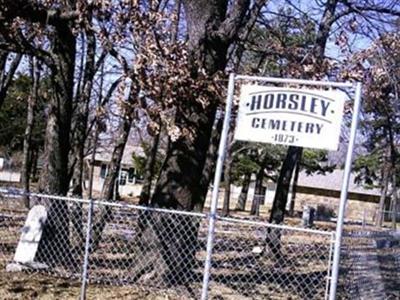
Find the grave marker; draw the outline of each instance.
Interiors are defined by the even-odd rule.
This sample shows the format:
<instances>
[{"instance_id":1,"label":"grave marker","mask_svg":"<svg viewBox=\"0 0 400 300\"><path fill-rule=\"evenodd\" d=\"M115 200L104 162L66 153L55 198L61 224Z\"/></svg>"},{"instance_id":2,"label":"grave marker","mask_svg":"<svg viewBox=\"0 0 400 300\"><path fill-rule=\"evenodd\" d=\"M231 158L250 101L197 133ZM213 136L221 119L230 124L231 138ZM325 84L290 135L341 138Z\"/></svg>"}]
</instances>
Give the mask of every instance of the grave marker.
<instances>
[{"instance_id":1,"label":"grave marker","mask_svg":"<svg viewBox=\"0 0 400 300\"><path fill-rule=\"evenodd\" d=\"M33 263L37 252L38 246L42 236L43 228L47 218L47 212L45 207L41 205L35 205L29 212L23 228L22 227L22 232L14 257L14 261L18 263L26 264Z\"/></svg>"},{"instance_id":2,"label":"grave marker","mask_svg":"<svg viewBox=\"0 0 400 300\"><path fill-rule=\"evenodd\" d=\"M302 217L302 223L303 227L309 228L313 227L314 223L315 215L315 208L308 206L304 206Z\"/></svg>"}]
</instances>

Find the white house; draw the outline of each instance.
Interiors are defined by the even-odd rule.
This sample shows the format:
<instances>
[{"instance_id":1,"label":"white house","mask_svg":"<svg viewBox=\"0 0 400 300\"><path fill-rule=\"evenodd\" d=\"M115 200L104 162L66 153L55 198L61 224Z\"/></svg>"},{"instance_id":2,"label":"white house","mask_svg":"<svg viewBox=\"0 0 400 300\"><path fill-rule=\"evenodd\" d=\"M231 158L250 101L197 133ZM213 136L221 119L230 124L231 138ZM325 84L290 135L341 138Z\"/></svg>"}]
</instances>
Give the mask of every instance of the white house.
<instances>
[{"instance_id":1,"label":"white house","mask_svg":"<svg viewBox=\"0 0 400 300\"><path fill-rule=\"evenodd\" d=\"M138 146L126 145L123 155L121 166L118 178L119 193L124 196L139 196L141 189L141 184L142 176L138 172L134 165L133 154L137 156L145 156L143 149ZM108 149L98 151L95 156L93 180L93 190L99 192L102 190L105 178L108 172L109 164L111 160L112 151ZM89 156L85 159L88 171L90 169L91 157Z\"/></svg>"}]
</instances>

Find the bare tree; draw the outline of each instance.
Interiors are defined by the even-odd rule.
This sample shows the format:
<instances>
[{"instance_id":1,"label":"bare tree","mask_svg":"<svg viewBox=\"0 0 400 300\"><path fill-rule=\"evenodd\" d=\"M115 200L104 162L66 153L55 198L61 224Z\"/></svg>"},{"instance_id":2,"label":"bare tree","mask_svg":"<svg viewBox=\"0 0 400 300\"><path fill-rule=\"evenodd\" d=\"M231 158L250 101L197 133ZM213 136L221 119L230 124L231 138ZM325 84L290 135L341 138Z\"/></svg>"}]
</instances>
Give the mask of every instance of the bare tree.
<instances>
[{"instance_id":1,"label":"bare tree","mask_svg":"<svg viewBox=\"0 0 400 300\"><path fill-rule=\"evenodd\" d=\"M86 12L87 7L77 7L75 1L64 2L61 6L50 4L46 5L32 1L1 1L0 19L5 26L0 27L0 33L4 42L0 46L6 49L33 56L42 61L51 72L51 90L46 111L47 115L47 122L45 144L44 164L39 184L40 191L56 195L65 195L69 187L69 155L71 147L70 135L72 115L76 45L76 40L74 32L75 25L74 20ZM52 201L48 209L48 220L41 249L45 248L50 249L46 256L48 260L58 260L62 257L69 257L69 216L67 204L61 201ZM39 47L32 42L35 37L46 41L46 36L48 42ZM51 38L45 35L50 34Z\"/></svg>"},{"instance_id":2,"label":"bare tree","mask_svg":"<svg viewBox=\"0 0 400 300\"><path fill-rule=\"evenodd\" d=\"M205 94L207 88L203 88L200 92L202 98L193 98L193 94L188 94L183 98L177 98L177 105L174 121L177 127L189 134L172 139L160 173L150 204L156 207L190 210L198 209L203 207L208 185L199 185L199 180L202 176L210 143L211 134L218 103L216 93ZM206 82L215 78L224 71L228 61L228 49L236 41L240 29L247 23L252 12L261 10L259 6L250 7L250 1L242 0L234 1L230 7L226 1L189 1L183 0L187 29L189 61L188 70L191 80L195 82ZM167 242L160 251L164 263L159 267L157 276L173 278L177 283L190 277L194 260L197 237L198 223L186 217L173 220L159 216L164 228L173 226L176 230L170 232ZM160 241L165 239L161 230L154 233Z\"/></svg>"},{"instance_id":3,"label":"bare tree","mask_svg":"<svg viewBox=\"0 0 400 300\"><path fill-rule=\"evenodd\" d=\"M26 194L24 197L25 205L28 209L30 206L29 196L28 194L30 190L30 178L32 166L32 151L31 147L32 141L32 133L34 125L35 118L35 109L38 98L40 74L40 67L36 59L32 57L31 62L31 71L32 85L31 92L27 100L27 120L25 132L24 136L23 149L23 161L21 177L21 182Z\"/></svg>"},{"instance_id":4,"label":"bare tree","mask_svg":"<svg viewBox=\"0 0 400 300\"><path fill-rule=\"evenodd\" d=\"M251 180L251 173L248 173L244 175L243 184L242 182L242 187L235 210L242 211L246 210L245 209L248 196L248 193Z\"/></svg>"},{"instance_id":5,"label":"bare tree","mask_svg":"<svg viewBox=\"0 0 400 300\"><path fill-rule=\"evenodd\" d=\"M14 75L19 65L22 58L22 54L20 53L16 53L12 59L12 54L6 51L1 51L0 49L0 110L3 104L7 94L8 88L9 88L12 81ZM7 60L11 57L12 61L8 67L7 65Z\"/></svg>"},{"instance_id":6,"label":"bare tree","mask_svg":"<svg viewBox=\"0 0 400 300\"><path fill-rule=\"evenodd\" d=\"M394 8L387 2L373 1L368 1L362 4L348 2L344 2L337 0L329 0L321 6L322 10L321 17L318 23L315 40L311 52L306 54L304 57L300 57L298 63L309 64L310 59L312 68L301 75L306 78L319 78L329 70L325 53L328 40L332 33L335 24L343 28L348 27L355 32L355 27L364 27L353 25L363 20L370 32L376 32L382 29L383 24L387 24L393 22L393 18L399 15L399 11ZM302 148L290 146L286 157L281 169L272 210L270 216L270 222L277 223L281 223L284 219L285 209L288 197L289 184L293 175L296 164L301 157ZM347 46L347 33L342 29L337 39L338 45L342 47ZM288 2L296 9L300 9L290 1ZM306 14L306 12L301 12L301 14Z\"/></svg>"},{"instance_id":7,"label":"bare tree","mask_svg":"<svg viewBox=\"0 0 400 300\"><path fill-rule=\"evenodd\" d=\"M227 144L225 162L224 179L225 189L223 206L222 211L222 215L224 216L228 216L230 211L230 205L231 187L232 181L231 179L233 163L233 155L232 151L233 151L232 147L234 142L233 137L233 130L231 130L228 135L228 139Z\"/></svg>"}]
</instances>

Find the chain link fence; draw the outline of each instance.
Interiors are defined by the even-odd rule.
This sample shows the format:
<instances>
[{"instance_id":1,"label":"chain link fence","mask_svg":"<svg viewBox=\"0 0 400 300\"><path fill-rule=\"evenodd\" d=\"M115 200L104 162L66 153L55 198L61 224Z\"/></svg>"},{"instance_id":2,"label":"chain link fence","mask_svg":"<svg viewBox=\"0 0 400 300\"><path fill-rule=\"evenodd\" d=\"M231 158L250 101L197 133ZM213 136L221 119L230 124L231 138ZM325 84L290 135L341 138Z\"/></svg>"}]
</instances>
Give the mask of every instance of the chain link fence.
<instances>
[{"instance_id":1,"label":"chain link fence","mask_svg":"<svg viewBox=\"0 0 400 300\"><path fill-rule=\"evenodd\" d=\"M379 220L382 226L385 227L390 228L394 230L397 229L398 225L398 224L400 221L400 212L398 211L388 210L384 210L382 211L377 211L377 218L381 220Z\"/></svg>"},{"instance_id":2,"label":"chain link fence","mask_svg":"<svg viewBox=\"0 0 400 300\"><path fill-rule=\"evenodd\" d=\"M281 226L276 226L266 223L228 218L219 218L216 227L215 242L213 252L211 276L211 289L217 299L327 299L327 289L329 282L330 260L333 243L333 235L329 232Z\"/></svg>"},{"instance_id":3,"label":"chain link fence","mask_svg":"<svg viewBox=\"0 0 400 300\"><path fill-rule=\"evenodd\" d=\"M129 205L124 205L101 202L97 202L94 206L93 222L90 243L88 271L88 282L116 285L136 285L136 287L150 291L162 288L167 294L178 295L186 299L199 297L201 286L205 255L205 242L207 231L206 215L194 213L159 209L153 209Z\"/></svg>"},{"instance_id":4,"label":"chain link fence","mask_svg":"<svg viewBox=\"0 0 400 300\"><path fill-rule=\"evenodd\" d=\"M400 299L400 232L362 231L364 232L349 232L345 234L343 238L340 282L338 292L340 299L382 299L389 300Z\"/></svg>"},{"instance_id":5,"label":"chain link fence","mask_svg":"<svg viewBox=\"0 0 400 300\"><path fill-rule=\"evenodd\" d=\"M366 207L358 209L356 212L353 208L353 213L357 213L358 217L356 218L354 217L350 219L346 219L347 222L362 225L364 229L368 226L378 226L385 230L389 229L390 230L396 230L399 222L400 222L400 212L391 210L383 210L373 209Z\"/></svg>"},{"instance_id":6,"label":"chain link fence","mask_svg":"<svg viewBox=\"0 0 400 300\"><path fill-rule=\"evenodd\" d=\"M211 259L210 282L203 282L209 216L205 214L143 207L132 205L35 194L30 194L30 205L44 205L47 210L47 218L34 263L25 265L24 271L39 275L45 274L74 281L81 286L81 298L92 295L91 290L106 285L111 289L115 287L128 287L138 295L132 299L140 299L149 294L161 294L171 299L200 299L203 283L208 288L210 299L323 299L327 297L333 240L333 233L314 230L275 225L241 219L217 217L214 244ZM0 267L3 271L13 261L16 248L24 226L28 211L24 204L24 195L18 191L0 190Z\"/></svg>"}]
</instances>

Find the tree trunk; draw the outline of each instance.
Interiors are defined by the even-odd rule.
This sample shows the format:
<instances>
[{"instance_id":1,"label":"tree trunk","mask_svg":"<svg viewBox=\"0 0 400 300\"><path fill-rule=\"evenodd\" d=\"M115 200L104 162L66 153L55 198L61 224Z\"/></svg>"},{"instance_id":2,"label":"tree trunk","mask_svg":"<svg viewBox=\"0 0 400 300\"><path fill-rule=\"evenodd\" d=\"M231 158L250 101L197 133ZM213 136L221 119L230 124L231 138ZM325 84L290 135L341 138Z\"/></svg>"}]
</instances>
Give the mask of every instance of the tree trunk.
<instances>
[{"instance_id":1,"label":"tree trunk","mask_svg":"<svg viewBox=\"0 0 400 300\"><path fill-rule=\"evenodd\" d=\"M283 163L278 180L277 185L276 193L275 194L269 222L272 223L279 224L283 222L285 213L286 203L287 205L289 187L295 165L299 161L302 154L302 148L290 146L288 150L287 155ZM281 230L278 228L268 228L265 240L267 253L270 252L277 259L282 259L281 246Z\"/></svg>"},{"instance_id":2,"label":"tree trunk","mask_svg":"<svg viewBox=\"0 0 400 300\"><path fill-rule=\"evenodd\" d=\"M269 221L272 223L279 224L283 222L285 213L285 210L288 198L288 194L290 183L294 169L302 154L302 148L290 146L282 166L277 183L277 187L273 202L272 208Z\"/></svg>"},{"instance_id":3,"label":"tree trunk","mask_svg":"<svg viewBox=\"0 0 400 300\"><path fill-rule=\"evenodd\" d=\"M264 168L264 163L260 168L256 176L255 186L253 199L251 208L250 215L254 215L259 216L260 204L263 197L266 197L263 193L263 188Z\"/></svg>"},{"instance_id":4,"label":"tree trunk","mask_svg":"<svg viewBox=\"0 0 400 300\"><path fill-rule=\"evenodd\" d=\"M317 33L314 50L316 58L317 72L325 71L321 69L324 66L323 61L325 56L325 52L326 46L332 26L336 19L335 13L338 5L339 0L327 0L324 6L324 11L320 23L318 27Z\"/></svg>"},{"instance_id":5,"label":"tree trunk","mask_svg":"<svg viewBox=\"0 0 400 300\"><path fill-rule=\"evenodd\" d=\"M68 163L68 156L70 149L70 136L74 80L76 45L76 40L73 32L75 28L73 20L61 18L59 14L48 11L47 7L30 1L3 1L2 6L7 9L2 9L2 27L11 24L18 18L40 25L48 41L48 52L44 49L38 50L29 45L30 41L24 39L20 33L17 39L11 40L10 45L14 43L17 51L25 52L43 60L51 72L49 78L51 82L50 96L48 102L44 162L39 184L39 192L55 195L63 195L67 193L69 184ZM43 233L38 255L49 264L69 261L69 213L66 201L49 200L46 226ZM58 11L68 12L75 11L75 1L64 1L57 6ZM50 32L47 30L51 26Z\"/></svg>"},{"instance_id":6,"label":"tree trunk","mask_svg":"<svg viewBox=\"0 0 400 300\"><path fill-rule=\"evenodd\" d=\"M102 124L101 116L98 112L98 109L106 104L112 96L113 93L118 86L121 81L120 78L113 82L106 95L103 100L102 93L104 82L104 63L102 63L101 66L100 82L99 87L99 91L100 91L97 104L97 111L93 122L93 126L95 127L94 131L93 140L93 144L91 158L91 162L89 174L89 178L88 197L89 199L93 199L93 180L95 164L95 160L96 156L98 139L103 127Z\"/></svg>"},{"instance_id":7,"label":"tree trunk","mask_svg":"<svg viewBox=\"0 0 400 300\"><path fill-rule=\"evenodd\" d=\"M198 103L194 97L190 99L182 99L175 116L175 124L194 133L191 138L183 137L171 142L151 200L151 206L193 211L201 208L204 204L204 196L206 185L201 182L210 141L214 119L218 104L214 97L210 97L209 104L205 107ZM195 1L191 0L183 0L182 2L186 17L190 66L190 74L193 80L198 80L199 69L211 79L218 72L224 71L227 63L227 52L230 45L234 42L239 30L245 24L250 1L234 1L228 15L228 1L208 0ZM157 272L156 276L177 283L190 280L194 261L197 242L197 234L199 223L197 218L189 217L173 217L168 214L159 214L155 224L148 223L148 228L157 228L154 233L161 245L157 251L163 259L160 266L152 262L153 268L157 265ZM168 235L162 232L168 230Z\"/></svg>"},{"instance_id":8,"label":"tree trunk","mask_svg":"<svg viewBox=\"0 0 400 300\"><path fill-rule=\"evenodd\" d=\"M106 201L114 201L115 183L118 176L125 147L128 140L130 131L134 117L135 103L137 99L138 91L135 87L131 86L129 96L128 102L125 106L125 110L123 114L122 123L119 130L112 155L108 170L108 173L104 181L100 197L101 200ZM92 243L92 250L96 250L101 240L101 235L107 223L111 220L112 216L111 208L108 206L102 206L96 215L93 220Z\"/></svg>"},{"instance_id":9,"label":"tree trunk","mask_svg":"<svg viewBox=\"0 0 400 300\"><path fill-rule=\"evenodd\" d=\"M171 25L171 42L172 44L176 42L178 38L179 30L180 19L181 11L181 5L182 0L177 0L176 2L175 0L175 5L174 9L176 16Z\"/></svg>"},{"instance_id":10,"label":"tree trunk","mask_svg":"<svg viewBox=\"0 0 400 300\"><path fill-rule=\"evenodd\" d=\"M157 153L159 145L161 130L153 137L151 144L149 154L146 161L145 170L143 181L142 188L139 198L139 205L148 205L150 200L151 193L152 183L155 173L155 167L157 159Z\"/></svg>"},{"instance_id":11,"label":"tree trunk","mask_svg":"<svg viewBox=\"0 0 400 300\"><path fill-rule=\"evenodd\" d=\"M204 205L210 183L215 173L216 162L217 158L220 139L223 122L223 118L218 116L217 116L214 122L211 137L210 144L208 150L206 159L202 173L202 176L200 180L200 188L203 197L199 201L199 202L194 204L194 211L199 212L203 212Z\"/></svg>"},{"instance_id":12,"label":"tree trunk","mask_svg":"<svg viewBox=\"0 0 400 300\"><path fill-rule=\"evenodd\" d=\"M388 146L387 149L386 153L384 157L384 161L382 171L382 181L381 194L378 209L377 217L376 222L376 226L381 227L383 223L384 219L384 214L386 198L390 179L390 166L388 162L388 157L390 152L390 148Z\"/></svg>"},{"instance_id":13,"label":"tree trunk","mask_svg":"<svg viewBox=\"0 0 400 300\"><path fill-rule=\"evenodd\" d=\"M36 104L38 97L38 89L40 72L35 58L32 58L31 66L32 70L31 74L33 80L31 93L28 99L27 118L27 122L24 136L23 149L23 161L21 179L22 186L26 194L24 196L24 200L26 208L30 208L30 200L28 194L30 190L30 178L32 166L32 159L33 157L31 153L32 136L32 132L34 125L34 113Z\"/></svg>"},{"instance_id":14,"label":"tree trunk","mask_svg":"<svg viewBox=\"0 0 400 300\"><path fill-rule=\"evenodd\" d=\"M394 230L395 232L397 225L397 212L398 196L397 183L396 179L395 170L392 172L394 173L392 176L392 199L391 206L392 210L391 214L392 222L392 230Z\"/></svg>"},{"instance_id":15,"label":"tree trunk","mask_svg":"<svg viewBox=\"0 0 400 300\"><path fill-rule=\"evenodd\" d=\"M184 118L182 113L177 113L176 118L182 125L183 119L190 120L195 127L196 136L193 141L182 139L171 143L151 200L151 205L157 207L190 211L194 210L196 204L203 204L204 197L199 180L202 175L212 128L212 119L215 114L215 108L201 109L197 107L197 113L190 114L187 110ZM158 251L162 260L155 263L159 273L155 274L160 280L177 284L183 283L192 278L192 273L197 245L197 235L199 223L198 218L168 214L150 214L141 217L146 219L140 223L145 224L149 231L145 232L142 236L154 236L155 242L161 246ZM189 114L193 117L188 118Z\"/></svg>"},{"instance_id":16,"label":"tree trunk","mask_svg":"<svg viewBox=\"0 0 400 300\"><path fill-rule=\"evenodd\" d=\"M223 206L222 213L223 216L227 216L229 215L229 211L231 191L231 176L233 160L232 149L233 139L234 133L233 128L231 129L228 136L227 145L225 163L225 175L224 179L225 183L225 190Z\"/></svg>"},{"instance_id":17,"label":"tree trunk","mask_svg":"<svg viewBox=\"0 0 400 300\"><path fill-rule=\"evenodd\" d=\"M150 149L149 155L146 160L145 171L141 193L139 197L139 205L143 205L147 206L150 202L152 183L155 174L155 166L157 157L157 153L160 140L161 128L160 131L153 137ZM145 211L139 210L139 216L137 224L138 229L137 230L136 242L140 245L143 233L146 231L147 224L147 216Z\"/></svg>"},{"instance_id":18,"label":"tree trunk","mask_svg":"<svg viewBox=\"0 0 400 300\"><path fill-rule=\"evenodd\" d=\"M293 217L294 215L294 211L296 198L297 190L298 179L300 171L300 169L301 155L296 164L294 176L291 187L291 198L289 210L289 216Z\"/></svg>"},{"instance_id":19,"label":"tree trunk","mask_svg":"<svg viewBox=\"0 0 400 300\"><path fill-rule=\"evenodd\" d=\"M38 167L39 151L39 147L37 144L34 148L33 146L31 150L31 155L30 159L31 163L31 169L30 178L37 180L38 171Z\"/></svg>"},{"instance_id":20,"label":"tree trunk","mask_svg":"<svg viewBox=\"0 0 400 300\"><path fill-rule=\"evenodd\" d=\"M82 89L77 92L76 101L76 109L74 135L74 152L76 160L73 172L72 194L77 197L82 197L83 187L82 189L83 180L84 150L87 137L87 133L89 110L89 105L90 101L94 75L95 75L95 61L96 41L93 32L89 31L87 34L87 48L83 80Z\"/></svg>"},{"instance_id":21,"label":"tree trunk","mask_svg":"<svg viewBox=\"0 0 400 300\"><path fill-rule=\"evenodd\" d=\"M88 199L93 199L93 184L94 172L95 162L97 147L98 140L99 134L99 130L97 125L96 125L93 138L93 144L91 158L90 163L89 176L88 195Z\"/></svg>"},{"instance_id":22,"label":"tree trunk","mask_svg":"<svg viewBox=\"0 0 400 300\"><path fill-rule=\"evenodd\" d=\"M14 77L14 75L16 71L17 70L22 58L22 54L18 53L16 54L8 68L7 65L7 61L9 57L9 53L0 50L0 110L2 106L6 97L8 89L10 86ZM7 74L6 70L8 70Z\"/></svg>"},{"instance_id":23,"label":"tree trunk","mask_svg":"<svg viewBox=\"0 0 400 300\"><path fill-rule=\"evenodd\" d=\"M89 113L89 107L95 71L96 40L94 34L91 30L87 30L86 35L87 46L83 80L77 92L76 100L75 115L74 140L74 149L75 161L72 179L72 193L75 197L82 198L83 196L83 184L84 179L83 172L84 166L85 146L87 138L87 132ZM76 241L80 251L84 251L84 247L78 245L84 245L83 218L82 203L74 203L71 212L71 219L73 226L73 236L75 241ZM90 24L91 18L89 15L88 21Z\"/></svg>"},{"instance_id":24,"label":"tree trunk","mask_svg":"<svg viewBox=\"0 0 400 300\"><path fill-rule=\"evenodd\" d=\"M212 120L215 113L215 106L204 110L197 106L197 114L189 112L189 108L183 112L178 112L175 119L182 123L186 120L191 120L192 126L197 134L193 141L182 138L175 142L171 142L167 153L166 160L162 166L160 176L158 180L152 200L152 204L159 207L165 207L184 210L193 210L195 203L203 202L203 192L199 183L199 179L201 178L209 144L212 126ZM188 115L192 115L191 119Z\"/></svg>"},{"instance_id":25,"label":"tree trunk","mask_svg":"<svg viewBox=\"0 0 400 300\"><path fill-rule=\"evenodd\" d=\"M266 165L268 161L268 153L265 153L260 162L259 169L258 173L256 175L256 179L254 193L251 209L250 214L259 216L259 209L260 205L265 199L265 192L263 188L264 171L266 167Z\"/></svg>"},{"instance_id":26,"label":"tree trunk","mask_svg":"<svg viewBox=\"0 0 400 300\"><path fill-rule=\"evenodd\" d=\"M70 149L70 135L72 108L74 77L75 55L75 38L67 23L61 22L55 26L55 30L53 46L54 65L50 66L52 73L51 79L53 88L52 93L48 107L48 113L45 142L45 164L42 171L39 186L39 191L53 195L66 195L69 186L68 165L68 157ZM70 245L69 240L69 213L66 201L51 201L48 211L48 216L47 225L44 231L42 243L43 245L44 257L50 263L59 261L62 262L68 261Z\"/></svg>"},{"instance_id":27,"label":"tree trunk","mask_svg":"<svg viewBox=\"0 0 400 300\"><path fill-rule=\"evenodd\" d=\"M251 180L251 173L247 174L245 174L244 177L241 192L236 206L235 210L241 211L245 211L246 204L248 195L248 192Z\"/></svg>"},{"instance_id":28,"label":"tree trunk","mask_svg":"<svg viewBox=\"0 0 400 300\"><path fill-rule=\"evenodd\" d=\"M398 196L397 187L397 176L396 172L397 156L398 158L397 152L392 124L390 120L390 116L387 119L388 140L390 149L390 159L392 174L392 200L391 204L392 208L392 229L396 231L397 211Z\"/></svg>"}]
</instances>

